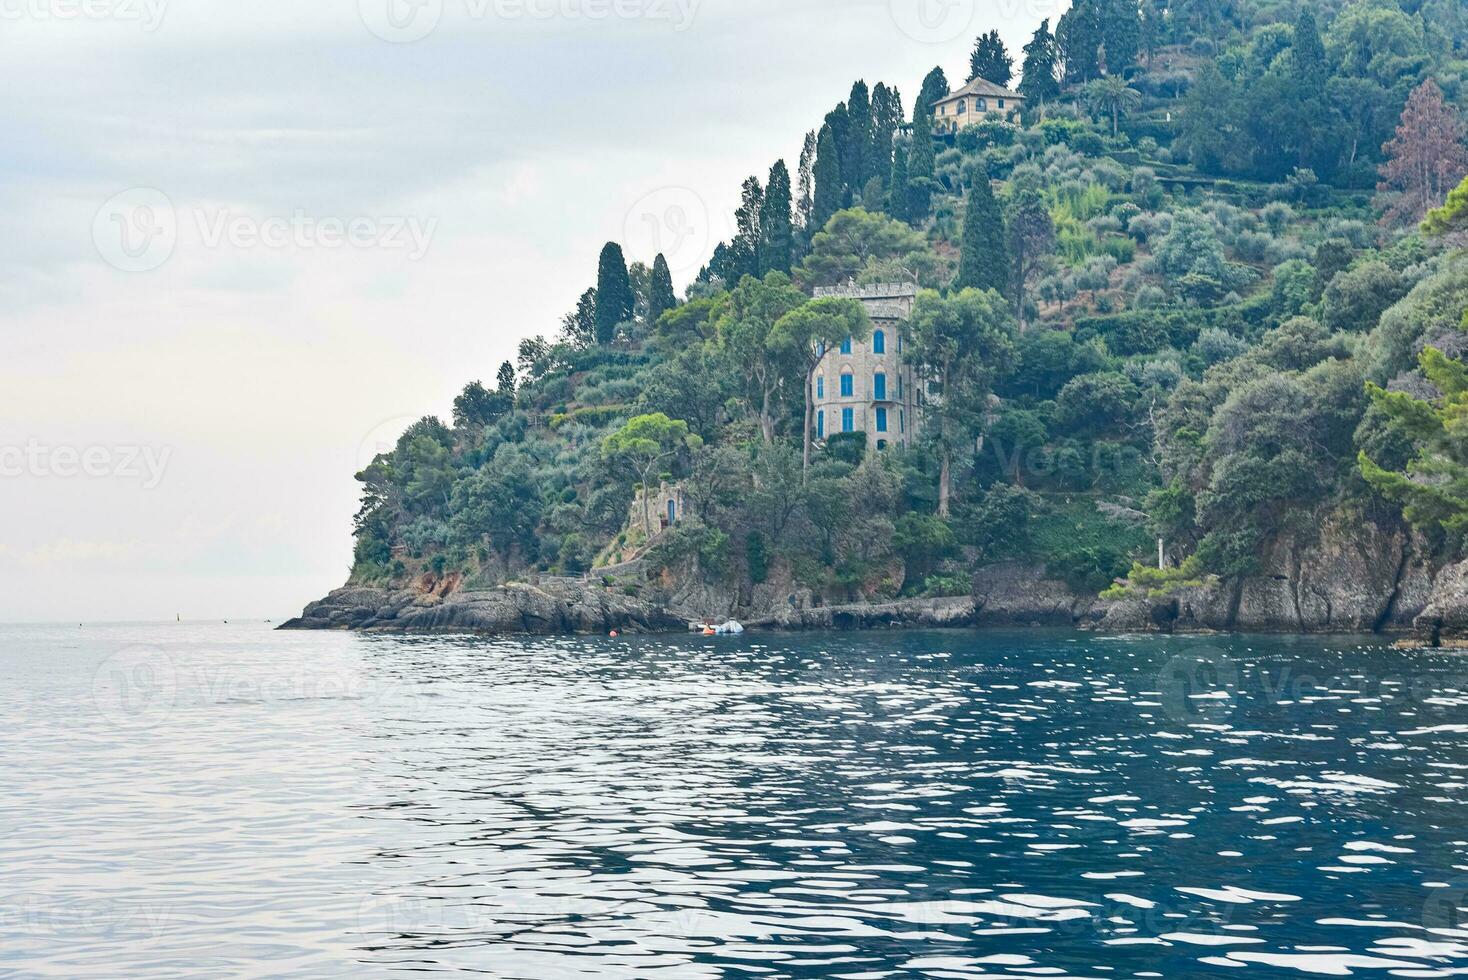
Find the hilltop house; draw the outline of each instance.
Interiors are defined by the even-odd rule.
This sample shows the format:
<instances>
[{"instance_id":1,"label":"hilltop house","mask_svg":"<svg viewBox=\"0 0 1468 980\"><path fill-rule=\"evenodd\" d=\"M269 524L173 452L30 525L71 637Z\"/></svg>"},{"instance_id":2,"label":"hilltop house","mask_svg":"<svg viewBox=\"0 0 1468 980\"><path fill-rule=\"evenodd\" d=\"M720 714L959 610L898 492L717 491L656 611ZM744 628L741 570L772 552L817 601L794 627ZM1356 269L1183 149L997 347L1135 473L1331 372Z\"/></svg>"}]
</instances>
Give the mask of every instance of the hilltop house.
<instances>
[{"instance_id":1,"label":"hilltop house","mask_svg":"<svg viewBox=\"0 0 1468 980\"><path fill-rule=\"evenodd\" d=\"M842 433L866 433L867 445L882 450L892 444L910 446L920 426L919 408L921 394L912 368L903 359L904 340L903 325L911 315L917 292L915 283L817 287L815 297L852 297L862 301L875 326L871 337L864 342L850 338L825 353L815 374L813 397L817 440Z\"/></svg>"},{"instance_id":2,"label":"hilltop house","mask_svg":"<svg viewBox=\"0 0 1468 980\"><path fill-rule=\"evenodd\" d=\"M1016 92L981 78L976 78L948 96L934 103L934 132L938 134L952 134L966 126L990 119L1008 120L1022 109L1025 97Z\"/></svg>"}]
</instances>

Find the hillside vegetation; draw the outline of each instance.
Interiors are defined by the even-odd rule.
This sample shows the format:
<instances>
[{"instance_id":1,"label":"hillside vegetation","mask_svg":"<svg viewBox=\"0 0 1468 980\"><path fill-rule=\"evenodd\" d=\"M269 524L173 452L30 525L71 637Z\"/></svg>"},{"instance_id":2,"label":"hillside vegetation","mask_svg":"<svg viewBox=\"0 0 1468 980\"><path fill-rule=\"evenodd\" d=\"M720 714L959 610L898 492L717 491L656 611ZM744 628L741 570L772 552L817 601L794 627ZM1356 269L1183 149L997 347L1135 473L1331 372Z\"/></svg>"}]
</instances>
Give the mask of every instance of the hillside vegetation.
<instances>
[{"instance_id":1,"label":"hillside vegetation","mask_svg":"<svg viewBox=\"0 0 1468 980\"><path fill-rule=\"evenodd\" d=\"M830 602L968 592L974 568L1010 559L1043 565L1081 590L1152 594L1206 577L1248 574L1274 534L1311 527L1324 509L1346 508L1380 522L1407 518L1444 557L1457 557L1468 522L1468 447L1461 434L1468 271L1460 250L1468 187L1426 222L1468 171L1461 112L1468 22L1456 0L1322 2L1081 0L1012 58L994 34L979 39L971 70L1027 96L1022 119L990 119L935 140L930 104L968 79L933 70L909 107L895 85L861 83L809 134L793 171L784 161L745 182L737 229L681 298L660 255L628 258L612 243L600 255L596 281L550 339L530 338L490 384L468 384L447 422L425 417L363 473L353 583L486 586L540 574L583 575L632 557L743 594L767 582ZM868 450L859 435L811 441L806 396L812 346L867 329L854 300L811 300L814 287L848 282L920 284L905 351L927 381L929 407L921 440L911 449ZM648 542L634 516L636 486L681 480L689 518Z\"/></svg>"}]
</instances>

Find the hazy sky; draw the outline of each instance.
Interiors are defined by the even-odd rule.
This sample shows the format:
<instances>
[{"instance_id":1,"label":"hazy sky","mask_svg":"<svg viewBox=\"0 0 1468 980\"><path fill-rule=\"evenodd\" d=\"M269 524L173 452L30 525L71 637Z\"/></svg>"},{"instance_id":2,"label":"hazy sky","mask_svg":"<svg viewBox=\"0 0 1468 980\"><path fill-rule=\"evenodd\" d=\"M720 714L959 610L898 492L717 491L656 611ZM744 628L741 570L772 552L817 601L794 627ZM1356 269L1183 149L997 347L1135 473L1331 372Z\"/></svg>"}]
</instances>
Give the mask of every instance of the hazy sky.
<instances>
[{"instance_id":1,"label":"hazy sky","mask_svg":"<svg viewBox=\"0 0 1468 980\"><path fill-rule=\"evenodd\" d=\"M1042 18L1058 18L1067 0L204 0L0 0L1 205L8 231L0 240L0 621L284 617L345 581L358 469L417 416L443 414L467 380L490 380L524 335L549 333L594 277L599 246L619 239L633 261L667 251L680 289L727 234L741 179L784 156L793 171L803 137L859 78L898 85L909 109L922 77L936 63L961 82L974 35L997 26L1015 54Z\"/></svg>"}]
</instances>

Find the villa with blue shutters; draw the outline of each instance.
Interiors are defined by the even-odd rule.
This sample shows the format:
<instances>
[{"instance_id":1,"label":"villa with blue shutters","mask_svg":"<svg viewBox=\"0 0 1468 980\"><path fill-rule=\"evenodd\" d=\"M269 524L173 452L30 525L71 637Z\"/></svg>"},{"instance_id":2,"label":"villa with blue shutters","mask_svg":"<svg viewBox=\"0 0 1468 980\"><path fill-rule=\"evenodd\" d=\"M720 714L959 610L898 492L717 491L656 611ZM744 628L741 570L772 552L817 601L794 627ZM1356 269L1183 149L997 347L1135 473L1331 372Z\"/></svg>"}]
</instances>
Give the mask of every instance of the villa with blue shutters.
<instances>
[{"instance_id":1,"label":"villa with blue shutters","mask_svg":"<svg viewBox=\"0 0 1468 980\"><path fill-rule=\"evenodd\" d=\"M855 297L862 302L875 325L871 337L865 341L850 338L825 353L815 374L813 398L817 439L823 441L841 433L865 433L867 446L878 450L911 444L920 427L921 391L913 370L904 359L905 323L910 318L917 291L915 283L855 285L816 288L815 297Z\"/></svg>"}]
</instances>

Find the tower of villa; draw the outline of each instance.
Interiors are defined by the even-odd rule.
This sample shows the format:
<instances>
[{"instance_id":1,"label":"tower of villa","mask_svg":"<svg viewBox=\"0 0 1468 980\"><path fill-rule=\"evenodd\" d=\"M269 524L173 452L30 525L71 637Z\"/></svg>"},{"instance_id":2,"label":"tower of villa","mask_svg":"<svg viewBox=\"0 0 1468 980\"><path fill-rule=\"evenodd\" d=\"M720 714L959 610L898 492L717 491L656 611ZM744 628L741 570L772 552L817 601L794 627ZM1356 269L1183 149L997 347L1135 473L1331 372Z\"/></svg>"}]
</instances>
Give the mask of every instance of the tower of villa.
<instances>
[{"instance_id":1,"label":"tower of villa","mask_svg":"<svg viewBox=\"0 0 1468 980\"><path fill-rule=\"evenodd\" d=\"M815 297L846 297L860 299L873 322L873 334L866 340L850 338L825 353L815 375L813 398L817 439L825 439L841 433L865 433L868 446L881 450L895 445L910 446L920 427L920 393L913 369L904 359L905 325L911 314L918 289L914 283L826 286L815 289Z\"/></svg>"}]
</instances>

